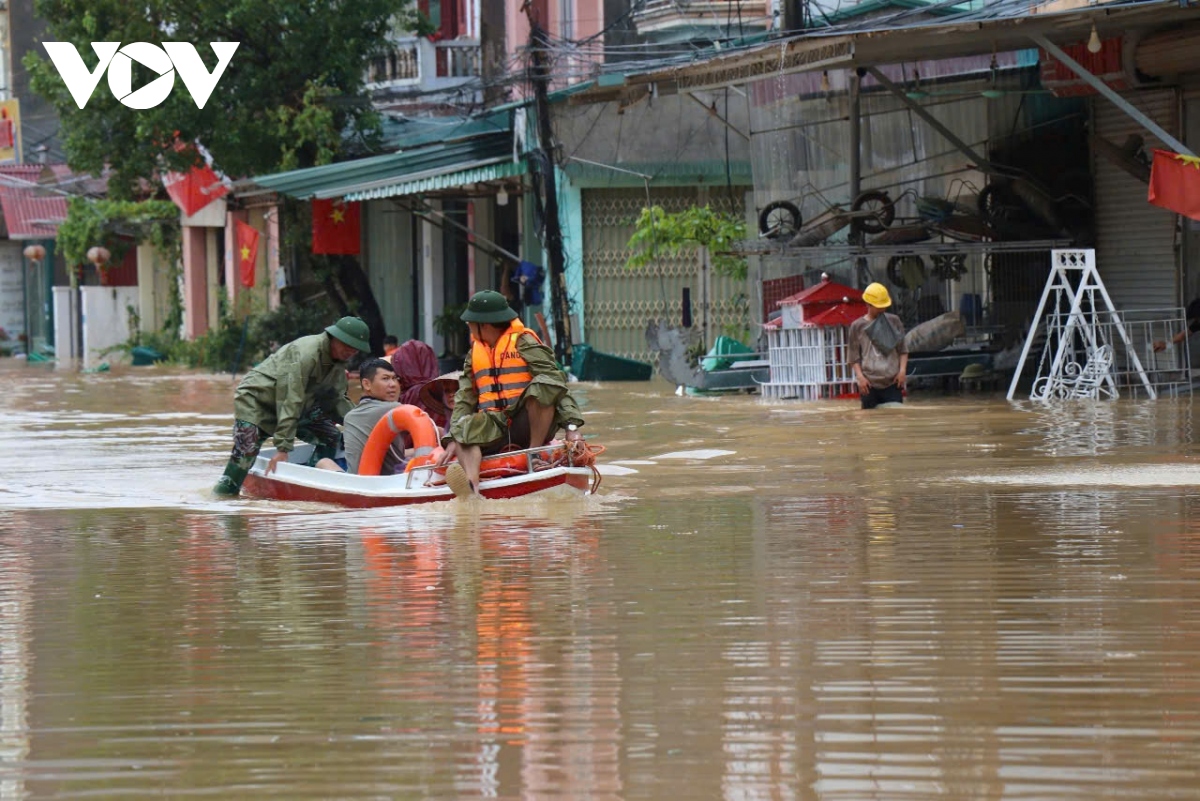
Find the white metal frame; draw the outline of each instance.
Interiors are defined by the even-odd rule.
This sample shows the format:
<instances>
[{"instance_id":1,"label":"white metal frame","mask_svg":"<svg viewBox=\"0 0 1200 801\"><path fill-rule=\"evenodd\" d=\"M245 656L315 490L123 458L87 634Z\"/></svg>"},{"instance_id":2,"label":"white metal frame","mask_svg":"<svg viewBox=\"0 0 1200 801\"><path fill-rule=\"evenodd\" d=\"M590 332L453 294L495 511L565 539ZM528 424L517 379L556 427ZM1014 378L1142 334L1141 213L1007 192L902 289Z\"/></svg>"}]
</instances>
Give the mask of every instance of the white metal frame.
<instances>
[{"instance_id":1,"label":"white metal frame","mask_svg":"<svg viewBox=\"0 0 1200 801\"><path fill-rule=\"evenodd\" d=\"M1107 396L1115 399L1119 394L1112 373L1112 345L1106 341L1098 315L1106 312L1118 324L1113 326L1130 354L1133 366L1150 399L1157 399L1157 393L1138 357L1128 333L1097 271L1094 249L1051 250L1051 269L1007 394L1008 400L1012 400L1034 341L1044 324L1047 328L1047 337L1030 398L1036 400ZM1083 339L1086 358L1082 366L1074 359L1076 335ZM1053 347L1053 358L1046 358Z\"/></svg>"},{"instance_id":2,"label":"white metal frame","mask_svg":"<svg viewBox=\"0 0 1200 801\"><path fill-rule=\"evenodd\" d=\"M805 327L768 329L770 380L760 385L763 398L817 400L832 398L855 391L855 381L852 369L848 363L848 326Z\"/></svg>"}]
</instances>

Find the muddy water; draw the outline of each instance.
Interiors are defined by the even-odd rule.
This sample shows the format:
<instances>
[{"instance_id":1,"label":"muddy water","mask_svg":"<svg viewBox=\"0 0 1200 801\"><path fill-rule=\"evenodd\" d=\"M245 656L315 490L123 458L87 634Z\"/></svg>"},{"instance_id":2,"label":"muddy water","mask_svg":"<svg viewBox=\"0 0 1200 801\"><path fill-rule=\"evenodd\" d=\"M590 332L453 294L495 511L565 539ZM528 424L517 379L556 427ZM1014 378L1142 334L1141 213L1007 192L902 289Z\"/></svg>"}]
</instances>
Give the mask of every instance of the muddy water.
<instances>
[{"instance_id":1,"label":"muddy water","mask_svg":"<svg viewBox=\"0 0 1200 801\"><path fill-rule=\"evenodd\" d=\"M600 498L441 504L418 510L347 512L322 507L208 499L228 445L230 380L150 371L83 376L0 362L0 741L0 798L262 797L295 798L860 799L1197 798L1200 785L1200 464L1194 459L1192 400L1084 405L1055 410L953 397L916 397L906 409L863 413L850 405L675 397L664 384L580 386L590 435L609 446Z\"/></svg>"}]
</instances>

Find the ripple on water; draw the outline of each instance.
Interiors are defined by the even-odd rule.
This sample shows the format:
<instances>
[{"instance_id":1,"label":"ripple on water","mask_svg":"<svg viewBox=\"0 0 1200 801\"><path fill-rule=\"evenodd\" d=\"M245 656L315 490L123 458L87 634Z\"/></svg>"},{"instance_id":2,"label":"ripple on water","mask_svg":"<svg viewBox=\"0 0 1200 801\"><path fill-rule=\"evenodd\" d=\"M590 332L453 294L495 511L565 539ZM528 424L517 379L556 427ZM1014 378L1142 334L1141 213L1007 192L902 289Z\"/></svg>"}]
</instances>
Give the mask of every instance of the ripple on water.
<instances>
[{"instance_id":1,"label":"ripple on water","mask_svg":"<svg viewBox=\"0 0 1200 801\"><path fill-rule=\"evenodd\" d=\"M1054 411L980 400L921 399L894 414L869 415L845 403L789 404L746 398L677 398L659 384L581 386L590 439L609 445L600 497L580 499L560 492L501 502L452 502L417 508L359 510L207 497L229 447L229 378L42 373L28 389L1 363L0 452L27 454L0 486L0 797L525 798L661 799L1193 798L1199 784L1200 698L1200 551L1192 493L1190 403Z\"/></svg>"}]
</instances>

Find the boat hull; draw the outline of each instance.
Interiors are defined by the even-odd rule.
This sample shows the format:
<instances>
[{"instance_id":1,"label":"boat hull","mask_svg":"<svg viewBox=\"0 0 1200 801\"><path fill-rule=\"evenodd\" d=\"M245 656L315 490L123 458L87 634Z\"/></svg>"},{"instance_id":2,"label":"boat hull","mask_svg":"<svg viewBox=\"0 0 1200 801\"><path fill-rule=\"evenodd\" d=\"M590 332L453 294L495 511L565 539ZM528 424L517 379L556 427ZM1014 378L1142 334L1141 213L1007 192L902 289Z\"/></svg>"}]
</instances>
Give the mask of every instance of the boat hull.
<instances>
[{"instance_id":1,"label":"boat hull","mask_svg":"<svg viewBox=\"0 0 1200 801\"><path fill-rule=\"evenodd\" d=\"M431 503L454 500L454 493L444 484L432 487L405 487L403 477L362 477L282 464L272 476L265 475L260 464L247 476L243 486L243 495L272 500L334 504L350 508L373 508ZM593 476L590 468L572 467L559 467L527 475L482 481L479 492L487 499L517 498L561 486L565 486L586 495L590 490Z\"/></svg>"}]
</instances>

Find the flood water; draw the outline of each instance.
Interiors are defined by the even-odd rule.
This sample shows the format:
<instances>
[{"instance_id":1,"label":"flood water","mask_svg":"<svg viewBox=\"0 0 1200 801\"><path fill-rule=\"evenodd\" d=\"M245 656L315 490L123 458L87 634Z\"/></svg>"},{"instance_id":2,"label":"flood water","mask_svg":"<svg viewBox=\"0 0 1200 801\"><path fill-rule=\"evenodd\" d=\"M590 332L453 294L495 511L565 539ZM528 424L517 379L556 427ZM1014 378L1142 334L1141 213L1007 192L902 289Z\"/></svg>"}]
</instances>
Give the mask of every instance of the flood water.
<instances>
[{"instance_id":1,"label":"flood water","mask_svg":"<svg viewBox=\"0 0 1200 801\"><path fill-rule=\"evenodd\" d=\"M1200 797L1200 470L1193 451L1193 399L1041 407L959 396L916 395L904 409L863 412L851 403L766 402L753 397L677 398L666 384L578 385L590 439L608 446L600 496L443 503L412 509L356 511L251 500L215 501L207 495L229 450L231 379L154 369L87 375L6 361L0 376L0 799L180 797L248 798L759 799L1192 799Z\"/></svg>"}]
</instances>

